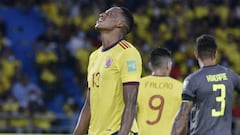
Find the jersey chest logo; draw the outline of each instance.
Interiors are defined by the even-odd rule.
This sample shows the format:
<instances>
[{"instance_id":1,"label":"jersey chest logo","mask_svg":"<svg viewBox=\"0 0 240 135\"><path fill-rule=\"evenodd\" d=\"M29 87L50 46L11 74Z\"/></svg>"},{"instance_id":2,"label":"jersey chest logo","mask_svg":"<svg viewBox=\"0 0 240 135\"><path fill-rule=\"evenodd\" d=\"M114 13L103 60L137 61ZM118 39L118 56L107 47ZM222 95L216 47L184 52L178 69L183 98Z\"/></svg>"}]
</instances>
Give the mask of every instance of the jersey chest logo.
<instances>
[{"instance_id":1,"label":"jersey chest logo","mask_svg":"<svg viewBox=\"0 0 240 135\"><path fill-rule=\"evenodd\" d=\"M111 59L113 58L108 58L105 62L105 66L103 67L108 68L111 66L113 60Z\"/></svg>"}]
</instances>

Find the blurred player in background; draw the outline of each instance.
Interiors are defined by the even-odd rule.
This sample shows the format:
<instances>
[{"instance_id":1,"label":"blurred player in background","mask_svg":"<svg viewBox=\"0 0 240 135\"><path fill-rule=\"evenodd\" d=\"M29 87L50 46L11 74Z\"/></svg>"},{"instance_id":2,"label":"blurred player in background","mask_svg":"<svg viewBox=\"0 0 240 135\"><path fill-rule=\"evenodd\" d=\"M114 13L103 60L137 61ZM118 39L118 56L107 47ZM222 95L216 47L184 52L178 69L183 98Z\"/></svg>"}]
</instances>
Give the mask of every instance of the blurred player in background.
<instances>
[{"instance_id":1,"label":"blurred player in background","mask_svg":"<svg viewBox=\"0 0 240 135\"><path fill-rule=\"evenodd\" d=\"M233 90L235 89L240 90L240 77L236 73L229 69L220 65L216 65L217 45L215 39L210 35L206 35L204 34L197 38L196 45L195 56L198 61L200 68L197 72L190 74L184 81L181 107L175 119L171 135L179 135L186 134L188 122L189 115L190 113L190 130L189 128L190 135L232 135L231 131L232 117L232 108Z\"/></svg>"},{"instance_id":2,"label":"blurred player in background","mask_svg":"<svg viewBox=\"0 0 240 135\"><path fill-rule=\"evenodd\" d=\"M102 13L96 23L95 28L101 32L102 46L91 54L88 67L88 85L89 89L85 104L80 114L78 122L74 131L74 135L83 135L88 130L88 135L128 135L130 131L133 135L136 131L136 129L131 130L132 125L136 111L136 105L139 82L142 70L142 61L139 53L134 46L125 40L124 41L124 36L130 32L134 23L133 17L129 10L123 7L113 7Z\"/></svg>"},{"instance_id":3,"label":"blurred player in background","mask_svg":"<svg viewBox=\"0 0 240 135\"><path fill-rule=\"evenodd\" d=\"M169 76L172 66L172 60L170 51L164 48L157 48L151 52L151 54L149 66L152 72L152 75L147 76L141 79L139 88L139 92L137 101L138 105L137 114L137 121L140 135L154 135L158 134L165 135L170 135L173 122L176 114L179 108L181 101L182 83L174 79Z\"/></svg>"}]
</instances>

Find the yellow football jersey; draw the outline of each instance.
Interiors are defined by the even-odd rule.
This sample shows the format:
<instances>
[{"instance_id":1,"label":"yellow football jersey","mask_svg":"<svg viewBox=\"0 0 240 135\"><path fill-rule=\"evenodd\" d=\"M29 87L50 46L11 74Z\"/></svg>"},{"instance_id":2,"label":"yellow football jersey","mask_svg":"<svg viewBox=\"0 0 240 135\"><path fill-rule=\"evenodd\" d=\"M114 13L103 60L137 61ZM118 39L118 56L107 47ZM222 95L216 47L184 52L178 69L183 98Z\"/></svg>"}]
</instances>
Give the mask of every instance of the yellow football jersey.
<instances>
[{"instance_id":1,"label":"yellow football jersey","mask_svg":"<svg viewBox=\"0 0 240 135\"><path fill-rule=\"evenodd\" d=\"M171 130L174 119L177 112L179 108L181 102L182 84L182 83L170 77L166 77L162 76L163 77L155 76L148 76L141 79L139 89L138 98L137 103L138 101L137 122L139 131L139 135L170 135Z\"/></svg>"},{"instance_id":2,"label":"yellow football jersey","mask_svg":"<svg viewBox=\"0 0 240 135\"><path fill-rule=\"evenodd\" d=\"M90 90L90 100L91 116L89 130L89 135L110 135L120 129L121 120L124 107L123 92L123 83L134 82L139 83L142 69L142 64L141 57L139 53L133 45L124 40L120 40L115 44L108 48L104 50L101 47L90 55L88 70L88 83Z\"/></svg>"}]
</instances>

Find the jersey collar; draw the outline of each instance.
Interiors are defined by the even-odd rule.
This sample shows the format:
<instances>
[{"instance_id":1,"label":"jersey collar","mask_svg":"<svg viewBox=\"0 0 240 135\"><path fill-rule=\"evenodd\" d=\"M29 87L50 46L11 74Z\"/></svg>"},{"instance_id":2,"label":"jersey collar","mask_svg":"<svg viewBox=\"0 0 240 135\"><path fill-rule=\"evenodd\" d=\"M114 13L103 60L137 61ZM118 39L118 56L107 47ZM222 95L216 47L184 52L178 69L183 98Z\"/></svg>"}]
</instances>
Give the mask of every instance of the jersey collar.
<instances>
[{"instance_id":1,"label":"jersey collar","mask_svg":"<svg viewBox=\"0 0 240 135\"><path fill-rule=\"evenodd\" d=\"M102 52L104 52L112 48L118 44L121 40L124 40L122 38L110 46L104 49L102 49Z\"/></svg>"},{"instance_id":2,"label":"jersey collar","mask_svg":"<svg viewBox=\"0 0 240 135\"><path fill-rule=\"evenodd\" d=\"M218 65L219 64L213 64L215 65L203 66L202 68L214 67Z\"/></svg>"}]
</instances>

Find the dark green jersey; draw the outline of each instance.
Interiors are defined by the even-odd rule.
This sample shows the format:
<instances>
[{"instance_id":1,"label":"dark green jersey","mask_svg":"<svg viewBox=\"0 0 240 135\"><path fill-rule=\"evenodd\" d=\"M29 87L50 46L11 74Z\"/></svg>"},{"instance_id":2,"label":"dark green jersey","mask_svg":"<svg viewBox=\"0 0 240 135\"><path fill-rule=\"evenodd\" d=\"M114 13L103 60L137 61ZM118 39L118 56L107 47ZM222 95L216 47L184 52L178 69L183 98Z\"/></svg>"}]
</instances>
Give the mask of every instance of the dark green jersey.
<instances>
[{"instance_id":1,"label":"dark green jersey","mask_svg":"<svg viewBox=\"0 0 240 135\"><path fill-rule=\"evenodd\" d=\"M203 67L196 72L189 75L184 81L183 96L183 100L191 100L194 104L191 112L190 121L190 135L231 135L232 111L232 101L234 88L235 89L240 91L240 76L235 73L231 70L225 67L218 65Z\"/></svg>"}]
</instances>

